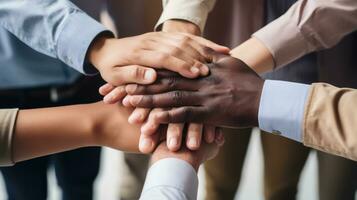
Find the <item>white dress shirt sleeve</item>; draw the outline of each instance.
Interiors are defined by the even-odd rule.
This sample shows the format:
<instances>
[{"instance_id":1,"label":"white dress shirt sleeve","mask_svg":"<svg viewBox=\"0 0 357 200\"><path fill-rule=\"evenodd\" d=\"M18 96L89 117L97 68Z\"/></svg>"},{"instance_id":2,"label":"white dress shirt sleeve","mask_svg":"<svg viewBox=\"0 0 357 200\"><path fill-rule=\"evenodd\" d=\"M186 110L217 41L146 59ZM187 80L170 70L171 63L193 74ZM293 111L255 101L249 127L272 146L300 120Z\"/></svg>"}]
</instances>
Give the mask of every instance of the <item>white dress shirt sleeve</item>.
<instances>
[{"instance_id":1,"label":"white dress shirt sleeve","mask_svg":"<svg viewBox=\"0 0 357 200\"><path fill-rule=\"evenodd\" d=\"M310 85L303 84L283 81L266 80L264 84L263 89L261 96L259 109L258 116L259 128L267 132L278 134L293 140L300 142L302 142L302 134L303 118L305 106L307 99Z\"/></svg>"},{"instance_id":2,"label":"white dress shirt sleeve","mask_svg":"<svg viewBox=\"0 0 357 200\"><path fill-rule=\"evenodd\" d=\"M196 200L197 196L198 184L198 180L197 173L191 165L185 161L179 159L173 158L167 158L159 161L153 164L150 168L147 174L146 180L144 186L140 199L143 200Z\"/></svg>"}]
</instances>

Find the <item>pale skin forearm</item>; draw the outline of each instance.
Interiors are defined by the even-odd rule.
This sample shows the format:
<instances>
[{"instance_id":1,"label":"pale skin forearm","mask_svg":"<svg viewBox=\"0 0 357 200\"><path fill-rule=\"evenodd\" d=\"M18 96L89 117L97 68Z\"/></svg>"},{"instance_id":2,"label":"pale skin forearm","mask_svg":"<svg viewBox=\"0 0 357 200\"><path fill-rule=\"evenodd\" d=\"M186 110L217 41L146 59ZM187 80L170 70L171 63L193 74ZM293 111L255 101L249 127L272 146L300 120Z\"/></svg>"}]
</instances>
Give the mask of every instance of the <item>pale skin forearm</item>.
<instances>
[{"instance_id":1,"label":"pale skin forearm","mask_svg":"<svg viewBox=\"0 0 357 200\"><path fill-rule=\"evenodd\" d=\"M249 66L255 71L258 73L262 73L271 71L274 67L274 60L272 55L270 52L262 42L257 39L253 37L251 38L235 48L230 52L231 56L239 59L246 63Z\"/></svg>"},{"instance_id":2,"label":"pale skin forearm","mask_svg":"<svg viewBox=\"0 0 357 200\"><path fill-rule=\"evenodd\" d=\"M13 139L13 158L15 162L21 161L41 156L88 146L107 146L121 150L133 151L137 152L139 133L139 128L132 125L128 125L127 119L129 113L124 108L117 106L115 107L101 103L93 103L95 104L80 105L51 108L24 110L19 111L16 123ZM121 112L116 114L114 112Z\"/></svg>"}]
</instances>

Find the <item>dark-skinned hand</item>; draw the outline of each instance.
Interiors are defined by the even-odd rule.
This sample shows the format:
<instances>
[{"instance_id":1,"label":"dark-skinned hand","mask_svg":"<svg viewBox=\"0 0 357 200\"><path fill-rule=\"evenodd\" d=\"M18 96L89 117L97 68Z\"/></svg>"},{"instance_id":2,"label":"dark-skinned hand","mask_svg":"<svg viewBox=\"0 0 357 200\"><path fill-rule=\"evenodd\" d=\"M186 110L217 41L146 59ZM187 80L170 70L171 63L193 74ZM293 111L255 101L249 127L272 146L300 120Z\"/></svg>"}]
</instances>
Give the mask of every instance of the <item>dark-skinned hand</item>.
<instances>
[{"instance_id":1,"label":"dark-skinned hand","mask_svg":"<svg viewBox=\"0 0 357 200\"><path fill-rule=\"evenodd\" d=\"M258 125L258 113L260 98L264 82L264 80L243 62L233 57L221 54L216 54L213 59L213 63L209 64L210 72L209 76L196 79L188 79L171 72L165 71L160 71L158 80L154 84L145 86L133 84L126 86L126 90L129 95L123 99L123 105L144 108L163 108L161 111L154 113L151 119L154 123L162 124L171 123L180 123L187 122L200 123L224 127L252 127Z\"/></svg>"}]
</instances>

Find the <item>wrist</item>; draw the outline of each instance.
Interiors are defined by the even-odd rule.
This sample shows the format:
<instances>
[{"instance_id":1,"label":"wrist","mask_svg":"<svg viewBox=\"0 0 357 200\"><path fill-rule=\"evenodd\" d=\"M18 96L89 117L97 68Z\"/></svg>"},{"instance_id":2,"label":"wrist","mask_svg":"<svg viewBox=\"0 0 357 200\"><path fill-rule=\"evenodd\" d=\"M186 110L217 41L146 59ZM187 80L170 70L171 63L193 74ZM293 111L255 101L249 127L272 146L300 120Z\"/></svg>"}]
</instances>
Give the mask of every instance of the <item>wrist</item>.
<instances>
[{"instance_id":1,"label":"wrist","mask_svg":"<svg viewBox=\"0 0 357 200\"><path fill-rule=\"evenodd\" d=\"M106 50L113 38L111 35L103 34L95 38L89 48L87 56L88 57L88 61L99 71L101 71L101 69L104 65L103 64L105 60Z\"/></svg>"},{"instance_id":2,"label":"wrist","mask_svg":"<svg viewBox=\"0 0 357 200\"><path fill-rule=\"evenodd\" d=\"M188 21L176 19L171 19L173 20L168 20L164 22L162 29L163 32L179 32L191 34L196 35L201 35L201 31L199 27L195 24L192 23Z\"/></svg>"},{"instance_id":3,"label":"wrist","mask_svg":"<svg viewBox=\"0 0 357 200\"><path fill-rule=\"evenodd\" d=\"M168 149L165 142L162 142L157 148L153 154L151 159L151 163L153 164L163 159L170 158L174 158L182 160L186 162L192 166L195 170L197 172L200 165L201 165L202 161L203 160L196 156L195 157L195 152L192 152L185 147L184 147L180 150L176 152L173 152Z\"/></svg>"},{"instance_id":4,"label":"wrist","mask_svg":"<svg viewBox=\"0 0 357 200\"><path fill-rule=\"evenodd\" d=\"M230 52L231 56L237 58L241 60L254 70L254 71L258 73L262 73L267 72L273 70L274 66L275 66L273 57L269 50L262 42L257 39L253 37L251 38L235 48Z\"/></svg>"}]
</instances>

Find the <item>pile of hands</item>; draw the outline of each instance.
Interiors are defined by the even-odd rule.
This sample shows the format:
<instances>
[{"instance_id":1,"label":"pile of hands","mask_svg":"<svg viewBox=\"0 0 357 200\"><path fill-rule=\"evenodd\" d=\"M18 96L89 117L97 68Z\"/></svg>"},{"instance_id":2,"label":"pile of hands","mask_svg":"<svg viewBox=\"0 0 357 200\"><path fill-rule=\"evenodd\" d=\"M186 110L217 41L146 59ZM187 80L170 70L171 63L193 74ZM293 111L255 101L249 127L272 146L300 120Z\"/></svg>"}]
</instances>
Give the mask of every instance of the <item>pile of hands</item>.
<instances>
[{"instance_id":1,"label":"pile of hands","mask_svg":"<svg viewBox=\"0 0 357 200\"><path fill-rule=\"evenodd\" d=\"M133 110L128 119L130 124L141 126L140 131L139 150L144 153L150 153L154 151L153 161L172 156L185 160L197 169L199 165L205 161L214 157L224 142L224 136L219 127L252 127L258 124L257 118L260 96L264 81L243 62L229 55L230 49L207 40L201 37L182 32L183 27L191 33L199 34L198 28L181 22L176 22L171 26L170 22L164 25L163 32L155 32L122 39L116 39L104 36L97 38L88 55L91 62L107 83L98 90L104 97L104 102L108 104L120 104ZM169 33L168 29L176 32Z\"/></svg>"}]
</instances>

